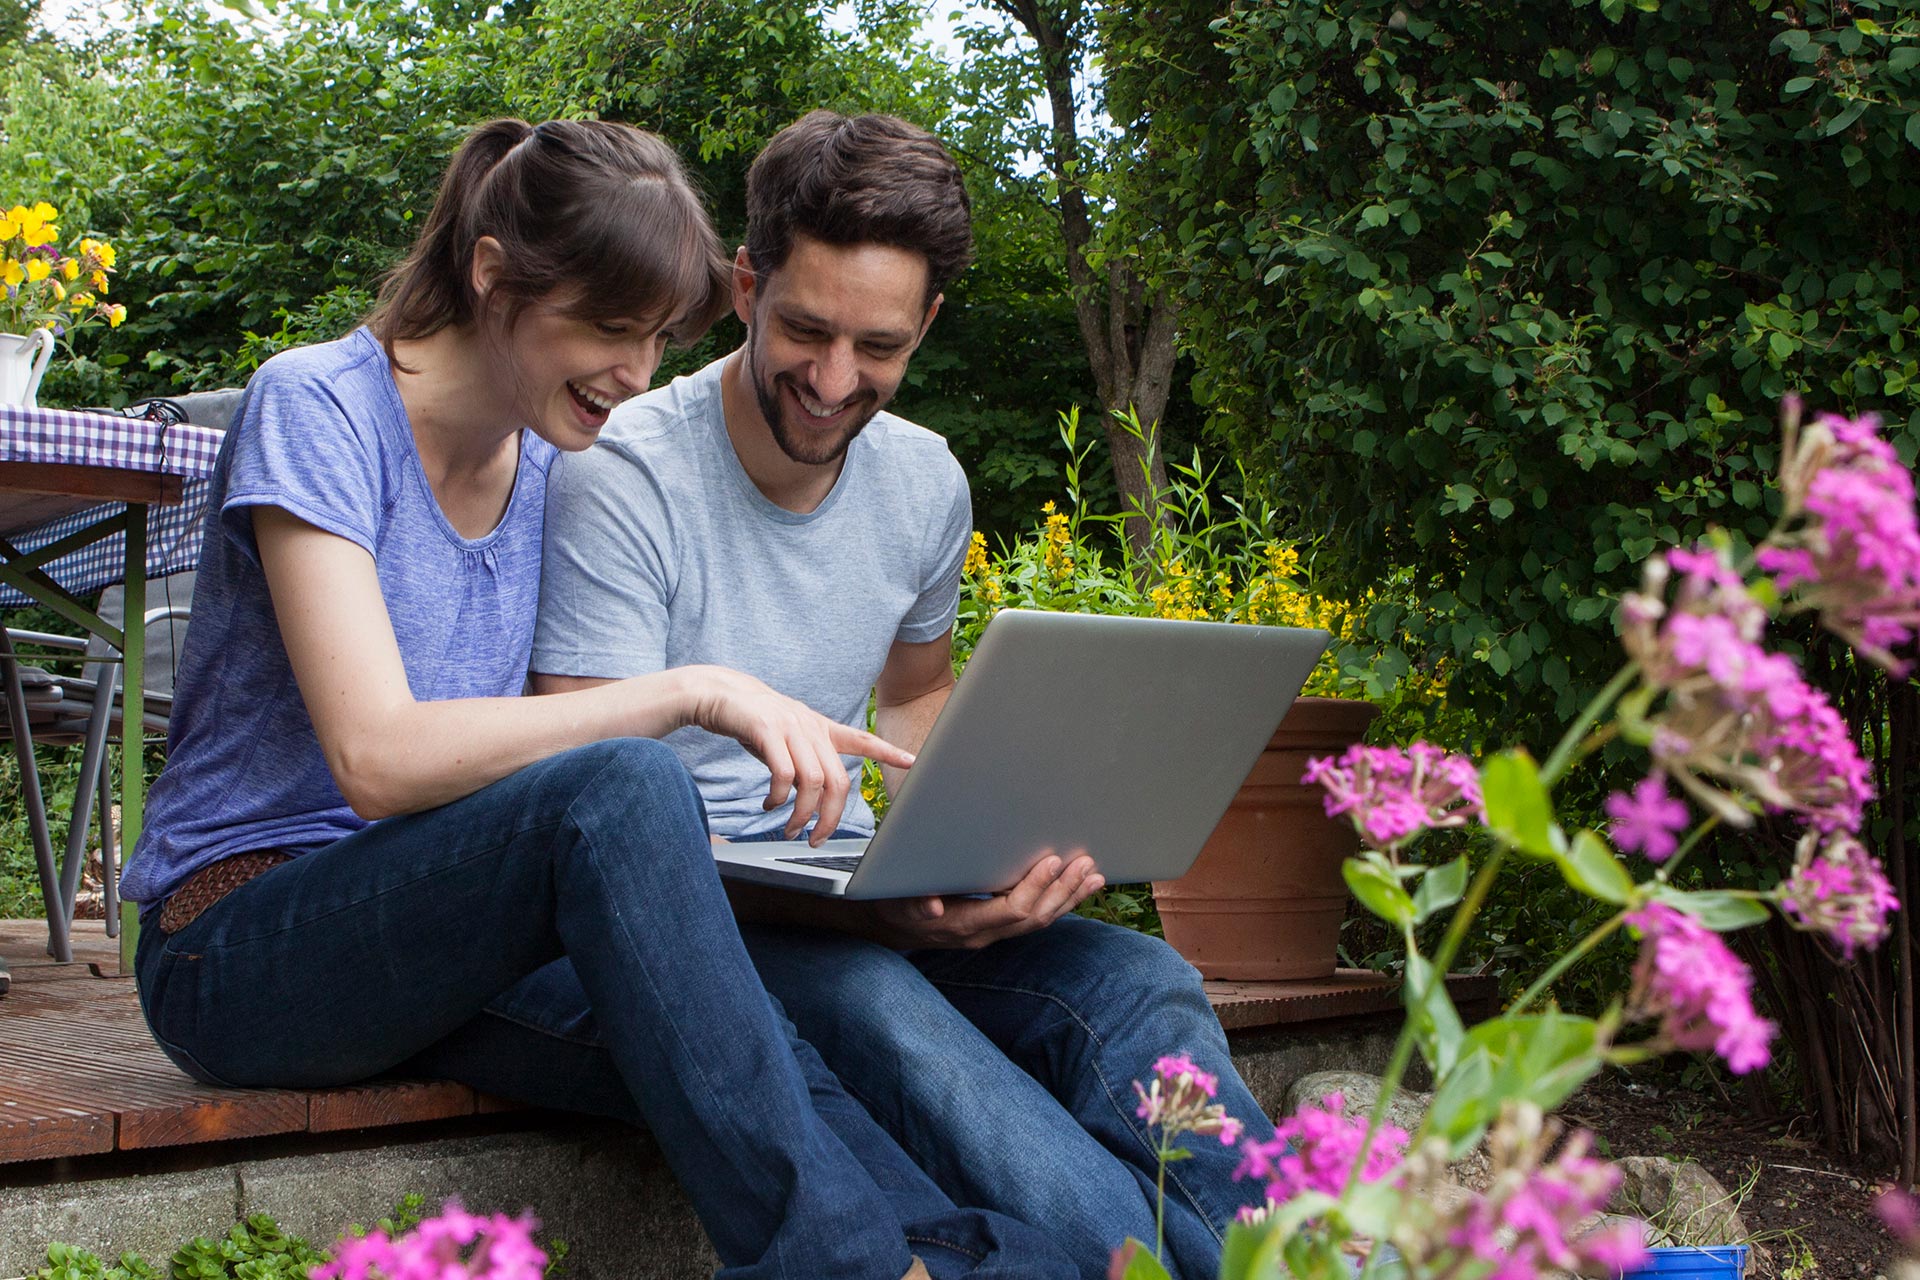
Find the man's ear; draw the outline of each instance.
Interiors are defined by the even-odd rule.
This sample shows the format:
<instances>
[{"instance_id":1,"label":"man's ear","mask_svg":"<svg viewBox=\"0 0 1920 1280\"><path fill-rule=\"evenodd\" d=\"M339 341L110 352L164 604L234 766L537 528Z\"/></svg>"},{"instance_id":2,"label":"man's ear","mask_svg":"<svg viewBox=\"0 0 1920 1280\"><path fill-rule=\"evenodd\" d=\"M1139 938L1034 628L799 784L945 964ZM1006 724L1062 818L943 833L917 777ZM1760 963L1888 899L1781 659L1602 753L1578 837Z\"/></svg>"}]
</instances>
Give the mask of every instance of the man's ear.
<instances>
[{"instance_id":1,"label":"man's ear","mask_svg":"<svg viewBox=\"0 0 1920 1280\"><path fill-rule=\"evenodd\" d=\"M944 300L944 294L937 294L928 308L919 333L915 340L915 348L921 343L929 330Z\"/></svg>"},{"instance_id":2,"label":"man's ear","mask_svg":"<svg viewBox=\"0 0 1920 1280\"><path fill-rule=\"evenodd\" d=\"M499 241L491 236L481 236L475 245L470 263L470 285L476 297L484 304L505 266L505 251Z\"/></svg>"},{"instance_id":3,"label":"man's ear","mask_svg":"<svg viewBox=\"0 0 1920 1280\"><path fill-rule=\"evenodd\" d=\"M743 324L751 327L755 287L757 283L747 251L744 245L737 250L733 265L732 282L732 297L734 313Z\"/></svg>"}]
</instances>

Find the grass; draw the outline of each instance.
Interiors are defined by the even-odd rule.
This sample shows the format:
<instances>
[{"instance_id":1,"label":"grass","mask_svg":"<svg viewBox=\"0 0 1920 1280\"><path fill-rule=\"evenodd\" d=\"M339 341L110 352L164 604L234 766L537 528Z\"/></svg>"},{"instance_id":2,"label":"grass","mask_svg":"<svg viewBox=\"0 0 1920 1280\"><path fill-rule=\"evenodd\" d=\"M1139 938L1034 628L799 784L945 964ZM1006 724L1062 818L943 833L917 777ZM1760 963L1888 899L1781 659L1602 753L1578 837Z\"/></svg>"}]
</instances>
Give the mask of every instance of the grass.
<instances>
[{"instance_id":1,"label":"grass","mask_svg":"<svg viewBox=\"0 0 1920 1280\"><path fill-rule=\"evenodd\" d=\"M38 918L45 914L32 844L24 794L15 757L10 747L0 754L0 918ZM81 747L37 747L40 776L57 858L63 850L66 825L79 773Z\"/></svg>"}]
</instances>

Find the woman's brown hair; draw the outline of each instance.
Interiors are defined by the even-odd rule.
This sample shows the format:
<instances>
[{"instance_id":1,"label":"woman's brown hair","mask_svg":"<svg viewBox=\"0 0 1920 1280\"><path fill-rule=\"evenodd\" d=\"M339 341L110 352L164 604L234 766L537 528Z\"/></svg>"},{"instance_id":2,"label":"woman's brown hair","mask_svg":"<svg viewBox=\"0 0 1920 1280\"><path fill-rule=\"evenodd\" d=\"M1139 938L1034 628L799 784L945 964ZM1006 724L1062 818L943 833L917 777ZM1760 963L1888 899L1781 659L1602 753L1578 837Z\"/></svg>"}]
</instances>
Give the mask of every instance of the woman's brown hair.
<instances>
[{"instance_id":1,"label":"woman's brown hair","mask_svg":"<svg viewBox=\"0 0 1920 1280\"><path fill-rule=\"evenodd\" d=\"M534 126L512 118L478 125L454 155L419 238L386 279L368 323L398 368L394 344L476 321L480 301L470 275L476 244L490 236L503 248L502 265L489 291L504 304L509 327L527 305L558 292L567 312L587 321L633 319L651 328L665 327L676 342L691 342L704 333L729 305L730 265L705 209L675 152L657 136L624 124L596 121L553 121Z\"/></svg>"}]
</instances>

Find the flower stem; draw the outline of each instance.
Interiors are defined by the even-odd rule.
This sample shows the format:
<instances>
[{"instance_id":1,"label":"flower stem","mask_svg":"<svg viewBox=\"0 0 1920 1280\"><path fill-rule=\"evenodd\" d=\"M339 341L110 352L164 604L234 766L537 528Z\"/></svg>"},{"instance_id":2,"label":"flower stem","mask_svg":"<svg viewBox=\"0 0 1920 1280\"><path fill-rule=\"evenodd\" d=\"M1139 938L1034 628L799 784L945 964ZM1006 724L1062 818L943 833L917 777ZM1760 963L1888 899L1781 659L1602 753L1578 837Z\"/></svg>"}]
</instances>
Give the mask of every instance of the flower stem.
<instances>
[{"instance_id":1,"label":"flower stem","mask_svg":"<svg viewBox=\"0 0 1920 1280\"><path fill-rule=\"evenodd\" d=\"M1624 923L1625 911L1610 918L1583 938L1576 946L1565 953L1522 994L1512 1007L1511 1014L1523 1013L1531 1003L1545 993L1558 978Z\"/></svg>"},{"instance_id":2,"label":"flower stem","mask_svg":"<svg viewBox=\"0 0 1920 1280\"><path fill-rule=\"evenodd\" d=\"M1565 732L1541 772L1541 782L1550 788L1571 764L1575 753L1590 728L1633 682L1640 675L1638 662L1628 662L1592 700Z\"/></svg>"},{"instance_id":3,"label":"flower stem","mask_svg":"<svg viewBox=\"0 0 1920 1280\"><path fill-rule=\"evenodd\" d=\"M1384 1122L1389 1105L1409 1064L1416 1045L1415 1019L1410 1012L1396 1041L1357 1156L1344 1185L1341 1198L1343 1203L1358 1185L1375 1137ZM1483 904L1509 850L1506 842L1500 842L1477 873L1460 905L1455 911L1432 963L1432 981L1444 984L1447 970L1464 938L1471 921ZM1409 937L1409 956L1416 954Z\"/></svg>"},{"instance_id":4,"label":"flower stem","mask_svg":"<svg viewBox=\"0 0 1920 1280\"><path fill-rule=\"evenodd\" d=\"M1664 884L1669 881L1673 872L1691 852L1706 836L1720 825L1723 819L1718 813L1712 813L1698 825L1655 875L1657 881Z\"/></svg>"},{"instance_id":5,"label":"flower stem","mask_svg":"<svg viewBox=\"0 0 1920 1280\"><path fill-rule=\"evenodd\" d=\"M1168 1159L1168 1143L1163 1130L1158 1150L1155 1244L1155 1260L1164 1263L1164 1230L1165 1176Z\"/></svg>"}]
</instances>

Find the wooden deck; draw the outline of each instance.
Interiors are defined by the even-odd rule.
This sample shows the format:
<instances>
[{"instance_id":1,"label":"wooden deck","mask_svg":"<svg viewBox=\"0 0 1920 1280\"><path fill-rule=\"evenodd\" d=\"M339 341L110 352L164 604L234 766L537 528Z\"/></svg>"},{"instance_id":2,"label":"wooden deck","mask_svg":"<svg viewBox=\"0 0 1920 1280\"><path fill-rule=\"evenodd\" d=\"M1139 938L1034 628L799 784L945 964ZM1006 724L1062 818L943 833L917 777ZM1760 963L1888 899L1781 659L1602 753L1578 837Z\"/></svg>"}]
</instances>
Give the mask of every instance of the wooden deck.
<instances>
[{"instance_id":1,"label":"wooden deck","mask_svg":"<svg viewBox=\"0 0 1920 1280\"><path fill-rule=\"evenodd\" d=\"M147 1035L131 977L117 976L117 950L94 923L84 923L74 933L75 962L61 966L46 958L44 921L0 921L0 953L12 971L13 990L0 998L0 1163L101 1154L270 1135L337 1132L462 1117L516 1106L448 1081L389 1080L348 1088L310 1091L227 1089L199 1084L178 1071ZM1324 980L1277 983L1208 983L1222 1025L1235 1030L1398 1012L1397 993L1388 978L1345 969ZM1453 978L1456 1001L1488 1001L1494 996L1491 978Z\"/></svg>"}]
</instances>

